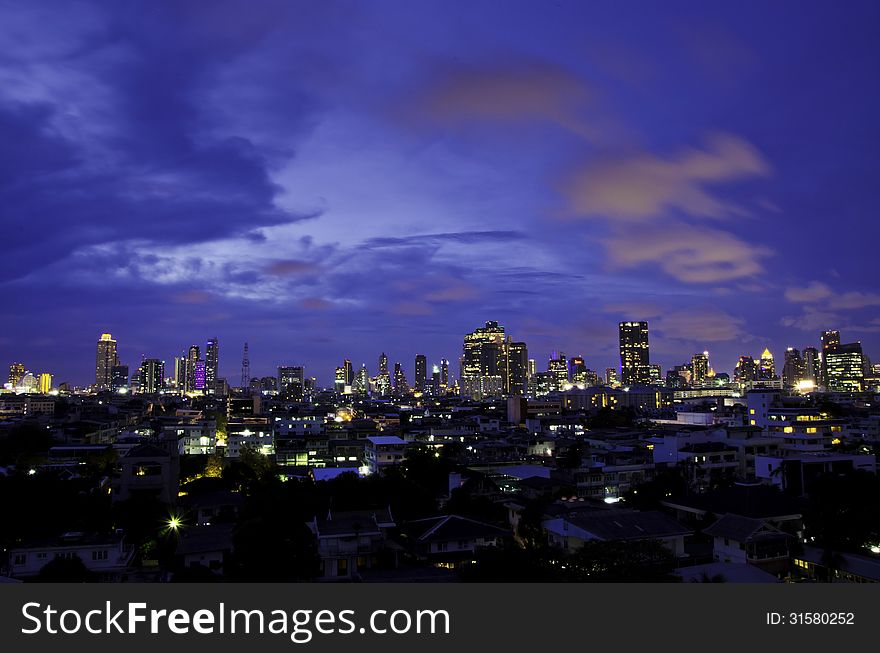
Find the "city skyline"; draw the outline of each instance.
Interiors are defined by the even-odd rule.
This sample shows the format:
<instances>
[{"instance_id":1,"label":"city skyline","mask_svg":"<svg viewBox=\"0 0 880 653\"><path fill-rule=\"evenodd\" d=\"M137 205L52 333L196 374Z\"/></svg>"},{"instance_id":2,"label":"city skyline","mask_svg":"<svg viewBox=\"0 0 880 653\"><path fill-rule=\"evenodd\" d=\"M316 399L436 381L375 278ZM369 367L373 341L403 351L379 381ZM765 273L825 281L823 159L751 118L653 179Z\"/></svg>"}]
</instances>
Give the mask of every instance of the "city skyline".
<instances>
[{"instance_id":1,"label":"city skyline","mask_svg":"<svg viewBox=\"0 0 880 653\"><path fill-rule=\"evenodd\" d=\"M852 344L861 345L861 341L851 340L837 330L827 330L818 334L815 342L798 347L790 346L777 353L765 347L762 353L744 352L728 366L719 363L709 350L696 351L686 358L659 362L656 356L652 354L648 366L641 357L637 360L626 354L633 376L629 377L624 369L624 341L630 342L629 327L638 327L641 335L634 340L647 351L651 347L650 323L646 321L625 321L617 324L618 354L610 366L581 349L575 351L551 350L545 357L536 355L527 343L513 342L509 344L527 347L527 360L535 361L537 372L551 371L557 356L566 356L566 371L574 362L604 378L605 370L612 368L619 374L623 386L651 382L647 367L658 367L655 382L663 382L667 373L687 365L695 365L698 358L704 359L702 376L709 372L728 374L733 381L744 358L752 359L756 365L770 354L776 376L781 379L788 352L797 351L799 356L809 350L817 352L825 348L824 337L830 333L844 349ZM177 361L201 365L202 387L212 378L224 379L229 387L239 387L243 350L236 355L223 345L216 336L204 340L204 345L195 342L178 349L180 353L165 357L143 352L135 359L126 358L124 342L104 331L97 340L97 364L93 342L91 363L98 366L94 376L82 371L83 382L59 374L53 369L36 369L19 357L8 360L9 369L20 366L20 375L28 372L38 378L42 374L51 374L54 384L66 383L73 387L95 386L106 390L110 385L113 365L123 366L131 380L136 376L141 361L155 361L164 365L164 378L172 379L179 375L175 367ZM389 356L387 350L382 350L373 357L359 362L342 352L336 365L326 369L314 366L305 358L279 358L268 368L251 368L249 359L249 375L251 379L279 376L281 368L302 367L306 378L315 378L319 387L331 389L342 364L350 366L346 378L353 380L355 373L365 367L372 376L382 374L382 363L400 366L410 386L415 386L417 361L424 358L426 381L430 383L430 370L444 360L450 364L452 378L460 381L459 362L466 362L468 355L462 350L461 339L465 337L465 350L469 334L460 334L456 355L433 356L420 350L406 356ZM516 332L493 321L486 321L485 328L496 327L509 341ZM859 356L864 355L866 364L873 364L872 352L861 347ZM187 376L198 373L194 366L179 373ZM103 362L108 356L106 347L112 343L111 362ZM213 366L206 363L207 352L213 352ZM478 355L474 374L481 375ZM643 378L636 370L641 367L645 368ZM484 331L484 327L477 325L476 332ZM195 387L194 379L187 382ZM225 352L219 358L217 351ZM117 349L122 344L122 353Z\"/></svg>"},{"instance_id":2,"label":"city skyline","mask_svg":"<svg viewBox=\"0 0 880 653\"><path fill-rule=\"evenodd\" d=\"M330 375L342 357L369 364L383 348L410 368L414 353L454 355L461 335L489 318L500 321L541 358L555 350L592 357L599 371L616 360L618 320L648 320L652 325L652 355L666 368L707 349L721 369L731 370L739 356L812 344L819 331L837 328L872 352L880 347L879 295L864 265L874 257L880 156L875 146L880 94L872 82L880 6L854 1L842 12L820 3L747 3L707 6L638 4L638 10L570 3L446 6L336 3L303 9L295 3L267 2L257 14L234 0L206 13L183 3L83 4L62 24L45 18L63 5L10 6L0 31L5 58L0 65L0 134L6 147L0 202L7 229L0 357L71 378L92 367L94 334L121 334L126 364L134 367L141 354L162 357L215 334L224 344L223 375L234 379L241 345L250 340L254 371L301 359Z\"/></svg>"}]
</instances>

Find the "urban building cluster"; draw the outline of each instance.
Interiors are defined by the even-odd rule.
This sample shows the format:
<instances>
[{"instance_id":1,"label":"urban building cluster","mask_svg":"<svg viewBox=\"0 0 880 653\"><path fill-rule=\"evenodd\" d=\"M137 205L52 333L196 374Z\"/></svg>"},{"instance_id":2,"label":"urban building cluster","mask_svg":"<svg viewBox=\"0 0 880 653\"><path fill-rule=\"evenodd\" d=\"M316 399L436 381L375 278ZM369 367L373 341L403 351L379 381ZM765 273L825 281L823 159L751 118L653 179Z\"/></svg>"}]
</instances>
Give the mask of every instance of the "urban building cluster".
<instances>
[{"instance_id":1,"label":"urban building cluster","mask_svg":"<svg viewBox=\"0 0 880 653\"><path fill-rule=\"evenodd\" d=\"M585 357L554 352L541 371L523 341L516 341L495 321L464 335L456 379L446 358L430 365L426 355L416 355L411 383L403 366L381 353L375 375L345 359L335 370L333 387L320 387L302 365L279 366L274 375L251 377L246 343L237 385L220 376L218 338L191 347L169 367L160 358L143 358L134 372L119 359L116 340L106 332L97 340L94 385L79 389L13 362L0 402L0 492L18 492L40 482L88 497L92 511L108 510L106 520L76 514L6 529L2 575L12 580L44 579L75 558L78 571L100 580L260 579L247 537L256 522L279 534L295 521L301 530L274 543L278 560L311 560L290 573L303 580L515 580L525 567L541 571L532 579L627 580L661 577L668 580L788 581L813 580L872 582L880 580L880 522L828 527L817 508L832 484L876 483L876 452L880 439L880 373L856 343L842 343L839 331L823 331L815 348L787 349L779 365L770 351L741 356L732 374L714 370L707 351L665 372L651 360L647 321L619 323L620 365L600 372L587 368ZM288 513L267 513L266 491L272 487L292 500ZM147 510L134 526L127 521L150 501L165 510L162 520ZM611 553L631 566L599 565Z\"/></svg>"}]
</instances>

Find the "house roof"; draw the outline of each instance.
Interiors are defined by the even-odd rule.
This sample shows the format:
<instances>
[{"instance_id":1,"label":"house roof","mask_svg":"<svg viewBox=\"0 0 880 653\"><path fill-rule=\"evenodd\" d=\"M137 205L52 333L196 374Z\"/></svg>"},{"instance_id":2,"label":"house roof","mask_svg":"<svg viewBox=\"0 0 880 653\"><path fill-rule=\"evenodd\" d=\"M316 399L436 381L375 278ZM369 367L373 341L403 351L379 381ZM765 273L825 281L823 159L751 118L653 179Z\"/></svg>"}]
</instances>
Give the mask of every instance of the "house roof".
<instances>
[{"instance_id":1,"label":"house roof","mask_svg":"<svg viewBox=\"0 0 880 653\"><path fill-rule=\"evenodd\" d=\"M382 528L393 528L395 524L389 508L382 509L351 511L328 512L327 516L322 519L315 519L311 524L319 537L326 536L336 536L348 534L379 534Z\"/></svg>"},{"instance_id":2,"label":"house roof","mask_svg":"<svg viewBox=\"0 0 880 653\"><path fill-rule=\"evenodd\" d=\"M141 444L130 449L125 455L126 458L146 458L169 457L169 452L151 444Z\"/></svg>"},{"instance_id":3,"label":"house roof","mask_svg":"<svg viewBox=\"0 0 880 653\"><path fill-rule=\"evenodd\" d=\"M366 438L366 439L375 445L397 445L401 446L406 444L404 440L396 436L370 436Z\"/></svg>"},{"instance_id":4,"label":"house roof","mask_svg":"<svg viewBox=\"0 0 880 653\"><path fill-rule=\"evenodd\" d=\"M674 497L661 503L666 506L696 510L717 515L732 513L738 515L759 519L770 519L791 516L800 516L802 511L801 504L798 500L786 495L776 488L761 484L737 485L702 494Z\"/></svg>"},{"instance_id":5,"label":"house roof","mask_svg":"<svg viewBox=\"0 0 880 653\"><path fill-rule=\"evenodd\" d=\"M457 515L441 516L411 521L404 526L404 530L415 540L421 543L444 541L461 540L482 537L500 537L511 534L508 531L493 525Z\"/></svg>"},{"instance_id":6,"label":"house roof","mask_svg":"<svg viewBox=\"0 0 880 653\"><path fill-rule=\"evenodd\" d=\"M880 581L880 559L846 553L835 554L835 563L839 570L873 580ZM802 552L794 557L820 565L825 565L825 558L823 550L818 547L804 546Z\"/></svg>"},{"instance_id":7,"label":"house roof","mask_svg":"<svg viewBox=\"0 0 880 653\"><path fill-rule=\"evenodd\" d=\"M692 534L692 531L670 517L659 511L647 511L612 510L579 513L565 518L570 523L590 533L599 539L609 541L650 539Z\"/></svg>"},{"instance_id":8,"label":"house roof","mask_svg":"<svg viewBox=\"0 0 880 653\"><path fill-rule=\"evenodd\" d=\"M214 524L210 526L201 526L182 530L182 536L179 541L176 550L176 555L188 555L201 553L232 550L232 524Z\"/></svg>"},{"instance_id":9,"label":"house roof","mask_svg":"<svg viewBox=\"0 0 880 653\"><path fill-rule=\"evenodd\" d=\"M739 542L745 542L753 538L761 529L770 528L764 520L751 518L733 514L727 514L719 518L714 524L704 529L704 534L714 537L724 537Z\"/></svg>"}]
</instances>

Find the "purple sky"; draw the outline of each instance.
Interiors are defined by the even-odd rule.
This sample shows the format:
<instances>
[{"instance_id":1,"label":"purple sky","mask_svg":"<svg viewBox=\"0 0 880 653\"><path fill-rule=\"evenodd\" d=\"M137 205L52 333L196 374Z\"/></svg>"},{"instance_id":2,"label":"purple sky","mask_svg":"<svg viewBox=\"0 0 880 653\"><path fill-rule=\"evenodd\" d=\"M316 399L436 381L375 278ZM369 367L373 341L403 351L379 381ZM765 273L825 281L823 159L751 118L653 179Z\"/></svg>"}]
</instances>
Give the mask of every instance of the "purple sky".
<instances>
[{"instance_id":1,"label":"purple sky","mask_svg":"<svg viewBox=\"0 0 880 653\"><path fill-rule=\"evenodd\" d=\"M820 329L837 328L880 360L880 293L877 289L877 208L880 204L880 4L873 2L381 2L0 2L0 214L4 228L0 358L78 384L93 382L95 341L104 330L118 338L122 361L135 367L142 354L168 359L215 335L221 340L221 373L237 385L243 342L250 342L252 375L272 374L278 364L302 364L324 384L344 356L375 371L381 350L412 374L414 354L457 360L463 334L493 318L526 343L542 370L552 349L582 355L594 370L617 364L617 321L649 319L652 361L670 367L707 348L717 371L730 371L738 355L817 345Z\"/></svg>"}]
</instances>

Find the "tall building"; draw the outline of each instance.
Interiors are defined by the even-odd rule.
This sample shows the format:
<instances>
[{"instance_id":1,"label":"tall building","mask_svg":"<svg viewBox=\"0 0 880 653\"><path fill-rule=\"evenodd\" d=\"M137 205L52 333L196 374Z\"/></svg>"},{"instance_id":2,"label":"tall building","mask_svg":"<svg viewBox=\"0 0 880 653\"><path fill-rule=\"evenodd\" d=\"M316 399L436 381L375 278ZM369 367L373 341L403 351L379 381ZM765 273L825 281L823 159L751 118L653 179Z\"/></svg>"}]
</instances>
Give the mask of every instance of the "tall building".
<instances>
[{"instance_id":1,"label":"tall building","mask_svg":"<svg viewBox=\"0 0 880 653\"><path fill-rule=\"evenodd\" d=\"M647 384L651 383L650 370L648 325L647 321L628 321L619 323L619 343L621 367L621 381L624 385L637 384Z\"/></svg>"},{"instance_id":2,"label":"tall building","mask_svg":"<svg viewBox=\"0 0 880 653\"><path fill-rule=\"evenodd\" d=\"M800 351L796 348L788 347L785 353L782 376L784 386L790 388L796 387L804 377L804 366Z\"/></svg>"},{"instance_id":3,"label":"tall building","mask_svg":"<svg viewBox=\"0 0 880 653\"><path fill-rule=\"evenodd\" d=\"M111 379L111 390L117 393L129 391L129 367L126 365L117 365L112 368Z\"/></svg>"},{"instance_id":4,"label":"tall building","mask_svg":"<svg viewBox=\"0 0 880 653\"><path fill-rule=\"evenodd\" d=\"M587 381L586 376L587 370L584 358L580 356L574 356L569 361L569 377L574 385L581 386L587 386Z\"/></svg>"},{"instance_id":5,"label":"tall building","mask_svg":"<svg viewBox=\"0 0 880 653\"><path fill-rule=\"evenodd\" d=\"M824 386L828 385L826 362L826 354L828 350L841 344L839 331L835 330L830 330L828 331L823 331L820 336L822 347L822 356L820 366L820 384Z\"/></svg>"},{"instance_id":6,"label":"tall building","mask_svg":"<svg viewBox=\"0 0 880 653\"><path fill-rule=\"evenodd\" d=\"M427 361L426 356L422 354L418 354L415 358L414 387L415 391L421 393L425 393L427 382Z\"/></svg>"},{"instance_id":7,"label":"tall building","mask_svg":"<svg viewBox=\"0 0 880 653\"><path fill-rule=\"evenodd\" d=\"M15 362L9 366L8 382L13 388L19 383L26 373L26 369L23 363Z\"/></svg>"},{"instance_id":8,"label":"tall building","mask_svg":"<svg viewBox=\"0 0 880 653\"><path fill-rule=\"evenodd\" d=\"M379 359L379 375L388 375L389 373L388 362L388 358L386 354L382 352Z\"/></svg>"},{"instance_id":9,"label":"tall building","mask_svg":"<svg viewBox=\"0 0 880 653\"><path fill-rule=\"evenodd\" d=\"M695 354L692 358L691 365L692 372L691 383L694 387L704 387L707 383L709 372L709 355L707 350L703 352Z\"/></svg>"},{"instance_id":10,"label":"tall building","mask_svg":"<svg viewBox=\"0 0 880 653\"><path fill-rule=\"evenodd\" d=\"M205 349L205 390L207 394L214 394L216 391L216 383L218 378L219 356L219 344L216 337L207 341Z\"/></svg>"},{"instance_id":11,"label":"tall building","mask_svg":"<svg viewBox=\"0 0 880 653\"><path fill-rule=\"evenodd\" d=\"M614 387L619 385L619 378L617 368L610 367L605 369L605 384L610 387Z\"/></svg>"},{"instance_id":12,"label":"tall building","mask_svg":"<svg viewBox=\"0 0 880 653\"><path fill-rule=\"evenodd\" d=\"M776 374L774 358L768 348L765 348L758 363L758 371L757 376L759 381L766 381L773 380L777 378Z\"/></svg>"},{"instance_id":13,"label":"tall building","mask_svg":"<svg viewBox=\"0 0 880 653\"><path fill-rule=\"evenodd\" d=\"M143 360L139 369L138 391L143 394L156 394L164 387L164 361L153 358Z\"/></svg>"},{"instance_id":14,"label":"tall building","mask_svg":"<svg viewBox=\"0 0 880 653\"><path fill-rule=\"evenodd\" d=\"M207 388L206 381L207 372L206 371L206 361L200 359L195 362L194 381L194 390L198 392L205 392Z\"/></svg>"},{"instance_id":15,"label":"tall building","mask_svg":"<svg viewBox=\"0 0 880 653\"><path fill-rule=\"evenodd\" d=\"M560 353L557 355L554 351L554 356L548 360L547 370L555 379L555 389L561 391L566 389L570 384L569 372L567 359L564 353Z\"/></svg>"},{"instance_id":16,"label":"tall building","mask_svg":"<svg viewBox=\"0 0 880 653\"><path fill-rule=\"evenodd\" d=\"M528 388L528 350L525 342L514 342L509 336L504 344L503 355L504 364L502 372L504 393L510 395L525 395Z\"/></svg>"},{"instance_id":17,"label":"tall building","mask_svg":"<svg viewBox=\"0 0 880 653\"><path fill-rule=\"evenodd\" d=\"M742 386L752 383L757 379L757 371L758 367L756 362L751 355L740 356L734 371L734 381L738 384Z\"/></svg>"},{"instance_id":18,"label":"tall building","mask_svg":"<svg viewBox=\"0 0 880 653\"><path fill-rule=\"evenodd\" d=\"M362 366L355 376L353 387L353 391L357 394L364 395L368 394L370 386L369 375L366 364L362 364Z\"/></svg>"},{"instance_id":19,"label":"tall building","mask_svg":"<svg viewBox=\"0 0 880 653\"><path fill-rule=\"evenodd\" d=\"M200 349L198 345L192 344L188 350L186 360L186 369L185 386L184 388L186 392L193 392L196 388L196 365L200 358Z\"/></svg>"},{"instance_id":20,"label":"tall building","mask_svg":"<svg viewBox=\"0 0 880 653\"><path fill-rule=\"evenodd\" d=\"M440 378L441 390L445 392L450 386L449 381L449 362L447 358L442 358L440 365Z\"/></svg>"},{"instance_id":21,"label":"tall building","mask_svg":"<svg viewBox=\"0 0 880 653\"><path fill-rule=\"evenodd\" d=\"M345 389L346 383L346 371L344 366L339 366L335 368L334 381L334 389L337 394L343 394Z\"/></svg>"},{"instance_id":22,"label":"tall building","mask_svg":"<svg viewBox=\"0 0 880 653\"><path fill-rule=\"evenodd\" d=\"M344 378L345 386L351 387L354 382L354 375L353 368L351 360L346 358L343 362Z\"/></svg>"},{"instance_id":23,"label":"tall building","mask_svg":"<svg viewBox=\"0 0 880 653\"><path fill-rule=\"evenodd\" d=\"M300 400L304 397L305 385L304 368L301 366L282 366L278 368L278 389L281 394L295 400Z\"/></svg>"},{"instance_id":24,"label":"tall building","mask_svg":"<svg viewBox=\"0 0 880 653\"><path fill-rule=\"evenodd\" d=\"M96 368L95 385L97 390L109 390L111 386L112 374L112 368L118 364L117 347L117 343L109 333L103 333L97 343L96 356Z\"/></svg>"},{"instance_id":25,"label":"tall building","mask_svg":"<svg viewBox=\"0 0 880 653\"><path fill-rule=\"evenodd\" d=\"M400 362L396 362L394 365L394 374L393 378L395 394L399 397L403 397L409 393L409 385Z\"/></svg>"},{"instance_id":26,"label":"tall building","mask_svg":"<svg viewBox=\"0 0 880 653\"><path fill-rule=\"evenodd\" d=\"M813 386L818 386L820 382L821 368L821 357L818 351L815 347L808 347L803 350L803 369L804 371L803 380L812 382Z\"/></svg>"},{"instance_id":27,"label":"tall building","mask_svg":"<svg viewBox=\"0 0 880 653\"><path fill-rule=\"evenodd\" d=\"M51 391L52 387L52 382L53 378L50 373L41 373L38 378L39 386L39 390L41 394L47 394Z\"/></svg>"},{"instance_id":28,"label":"tall building","mask_svg":"<svg viewBox=\"0 0 880 653\"><path fill-rule=\"evenodd\" d=\"M834 392L861 392L864 384L864 358L860 342L831 345L823 353L823 360L826 377L826 390Z\"/></svg>"},{"instance_id":29,"label":"tall building","mask_svg":"<svg viewBox=\"0 0 880 653\"><path fill-rule=\"evenodd\" d=\"M483 397L487 388L498 388L498 392L502 392L502 352L505 339L505 328L494 321L487 321L484 327L479 327L464 337L460 374L461 378L461 393L476 398Z\"/></svg>"}]
</instances>

